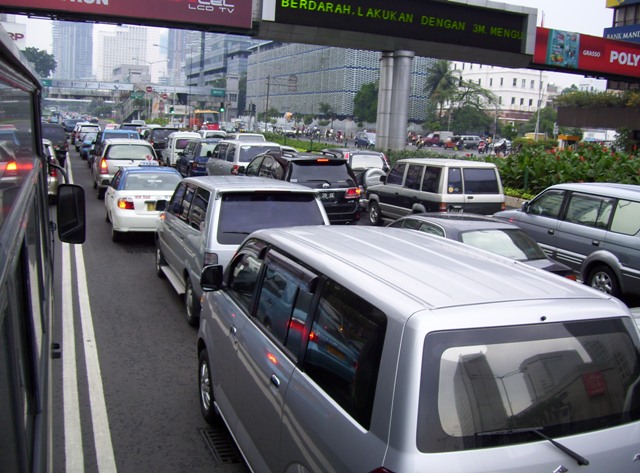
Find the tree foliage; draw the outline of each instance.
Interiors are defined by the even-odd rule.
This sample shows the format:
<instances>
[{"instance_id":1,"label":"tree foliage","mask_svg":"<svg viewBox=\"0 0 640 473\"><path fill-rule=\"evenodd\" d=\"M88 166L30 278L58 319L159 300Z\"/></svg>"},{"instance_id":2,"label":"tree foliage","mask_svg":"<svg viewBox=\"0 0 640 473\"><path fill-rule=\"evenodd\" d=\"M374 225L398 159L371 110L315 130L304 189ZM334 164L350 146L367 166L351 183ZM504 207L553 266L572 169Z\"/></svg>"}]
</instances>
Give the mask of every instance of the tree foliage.
<instances>
[{"instance_id":1,"label":"tree foliage","mask_svg":"<svg viewBox=\"0 0 640 473\"><path fill-rule=\"evenodd\" d=\"M377 119L378 89L378 83L368 83L362 85L362 86L354 98L354 115L358 117L358 120L370 123L375 123Z\"/></svg>"},{"instance_id":2,"label":"tree foliage","mask_svg":"<svg viewBox=\"0 0 640 473\"><path fill-rule=\"evenodd\" d=\"M28 61L33 64L33 66L37 74L42 78L48 78L52 72L56 70L57 64L54 56L45 51L32 47L27 47L23 52Z\"/></svg>"}]
</instances>

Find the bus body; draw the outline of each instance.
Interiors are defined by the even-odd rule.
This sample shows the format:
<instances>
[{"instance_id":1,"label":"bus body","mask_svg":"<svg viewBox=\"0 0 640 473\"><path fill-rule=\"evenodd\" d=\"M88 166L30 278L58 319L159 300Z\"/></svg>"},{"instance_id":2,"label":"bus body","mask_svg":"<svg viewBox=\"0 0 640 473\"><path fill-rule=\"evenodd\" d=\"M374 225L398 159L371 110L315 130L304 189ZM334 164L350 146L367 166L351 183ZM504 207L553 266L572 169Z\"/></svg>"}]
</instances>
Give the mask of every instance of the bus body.
<instances>
[{"instance_id":1,"label":"bus body","mask_svg":"<svg viewBox=\"0 0 640 473\"><path fill-rule=\"evenodd\" d=\"M52 359L61 355L60 347L52 337L55 320L53 251L54 246L49 204L47 179L50 163L43 150L41 127L41 83L4 29L0 28L0 123L14 131L14 139L0 141L0 422L0 469L3 473L26 472L48 472L52 470ZM84 195L80 187L62 183L59 188L57 225L62 241L84 242ZM58 165L59 174L66 176L64 169Z\"/></svg>"},{"instance_id":2,"label":"bus body","mask_svg":"<svg viewBox=\"0 0 640 473\"><path fill-rule=\"evenodd\" d=\"M190 129L195 129L216 130L220 130L220 112L213 110L205 110L197 109L192 112L189 122Z\"/></svg>"}]
</instances>

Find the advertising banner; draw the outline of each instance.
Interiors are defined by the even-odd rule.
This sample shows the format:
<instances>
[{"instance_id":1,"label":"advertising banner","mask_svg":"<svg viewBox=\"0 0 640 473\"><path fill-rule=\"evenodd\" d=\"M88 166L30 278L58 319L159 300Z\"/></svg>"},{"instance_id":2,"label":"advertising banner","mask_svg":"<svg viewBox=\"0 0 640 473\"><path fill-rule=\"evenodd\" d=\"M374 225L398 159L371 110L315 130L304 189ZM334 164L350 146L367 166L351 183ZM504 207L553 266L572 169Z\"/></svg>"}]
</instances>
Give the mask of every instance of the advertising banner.
<instances>
[{"instance_id":1,"label":"advertising banner","mask_svg":"<svg viewBox=\"0 0 640 473\"><path fill-rule=\"evenodd\" d=\"M150 24L154 21L176 23L215 26L250 30L252 21L252 0L138 0L134 2L125 0L0 0L0 6L15 12L35 12L58 13L62 17L96 17L115 18L135 24Z\"/></svg>"},{"instance_id":2,"label":"advertising banner","mask_svg":"<svg viewBox=\"0 0 640 473\"><path fill-rule=\"evenodd\" d=\"M627 25L629 26L618 27L604 28L604 37L610 39L624 41L636 42L636 43L640 42L640 25Z\"/></svg>"},{"instance_id":3,"label":"advertising banner","mask_svg":"<svg viewBox=\"0 0 640 473\"><path fill-rule=\"evenodd\" d=\"M537 27L536 44L533 64L540 66L549 66L550 69L561 70L565 72L576 72L587 75L607 75L634 78L640 78L640 44L613 40L571 32L543 28Z\"/></svg>"}]
</instances>

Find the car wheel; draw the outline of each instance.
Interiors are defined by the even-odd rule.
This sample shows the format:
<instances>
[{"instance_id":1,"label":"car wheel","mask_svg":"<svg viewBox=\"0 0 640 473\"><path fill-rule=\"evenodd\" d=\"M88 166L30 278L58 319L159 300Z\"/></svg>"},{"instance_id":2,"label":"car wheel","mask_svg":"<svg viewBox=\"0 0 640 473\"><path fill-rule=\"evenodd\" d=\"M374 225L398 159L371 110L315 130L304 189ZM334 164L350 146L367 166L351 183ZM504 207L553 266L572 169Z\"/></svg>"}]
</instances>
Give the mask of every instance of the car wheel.
<instances>
[{"instance_id":1,"label":"car wheel","mask_svg":"<svg viewBox=\"0 0 640 473\"><path fill-rule=\"evenodd\" d=\"M377 202L373 201L369 204L369 220L372 225L377 226L381 225L382 221L380 208Z\"/></svg>"},{"instance_id":2,"label":"car wheel","mask_svg":"<svg viewBox=\"0 0 640 473\"><path fill-rule=\"evenodd\" d=\"M615 297L620 297L620 288L619 283L615 274L609 267L602 265L596 267L590 272L586 283L591 287Z\"/></svg>"},{"instance_id":3,"label":"car wheel","mask_svg":"<svg viewBox=\"0 0 640 473\"><path fill-rule=\"evenodd\" d=\"M196 327L199 323L199 319L200 307L199 302L195 296L192 283L188 277L185 284L185 289L184 300L186 313L187 323L192 326Z\"/></svg>"},{"instance_id":4,"label":"car wheel","mask_svg":"<svg viewBox=\"0 0 640 473\"><path fill-rule=\"evenodd\" d=\"M111 221L109 217L108 211L106 211L105 214L105 222L110 223Z\"/></svg>"},{"instance_id":5,"label":"car wheel","mask_svg":"<svg viewBox=\"0 0 640 473\"><path fill-rule=\"evenodd\" d=\"M101 188L96 185L96 195L99 200L103 200L105 195L106 189Z\"/></svg>"},{"instance_id":6,"label":"car wheel","mask_svg":"<svg viewBox=\"0 0 640 473\"><path fill-rule=\"evenodd\" d=\"M122 241L124 236L122 232L116 231L112 224L112 228L111 237L113 242L120 242Z\"/></svg>"},{"instance_id":7,"label":"car wheel","mask_svg":"<svg viewBox=\"0 0 640 473\"><path fill-rule=\"evenodd\" d=\"M96 189L97 189L97 183L94 178L93 183L93 188Z\"/></svg>"},{"instance_id":8,"label":"car wheel","mask_svg":"<svg viewBox=\"0 0 640 473\"><path fill-rule=\"evenodd\" d=\"M162 271L162 266L164 266L167 264L165 259L160 248L159 247L157 241L156 244L156 254L155 261L156 269L156 273L159 278L166 278L166 276L163 270Z\"/></svg>"},{"instance_id":9,"label":"car wheel","mask_svg":"<svg viewBox=\"0 0 640 473\"><path fill-rule=\"evenodd\" d=\"M212 375L210 364L206 348L199 352L198 378L200 405L202 415L206 422L211 425L215 425L219 421L214 402Z\"/></svg>"}]
</instances>

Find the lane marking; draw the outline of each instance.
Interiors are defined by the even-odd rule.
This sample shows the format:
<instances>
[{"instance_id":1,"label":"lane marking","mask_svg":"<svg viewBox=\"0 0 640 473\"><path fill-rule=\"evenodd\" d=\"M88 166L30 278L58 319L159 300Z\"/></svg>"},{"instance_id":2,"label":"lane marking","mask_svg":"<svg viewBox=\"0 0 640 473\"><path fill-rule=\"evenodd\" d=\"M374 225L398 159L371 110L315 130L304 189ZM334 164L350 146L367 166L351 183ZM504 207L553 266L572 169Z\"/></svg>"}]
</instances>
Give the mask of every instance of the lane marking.
<instances>
[{"instance_id":1,"label":"lane marking","mask_svg":"<svg viewBox=\"0 0 640 473\"><path fill-rule=\"evenodd\" d=\"M71 275L69 244L62 242L62 263L61 272L63 276L62 293L62 319L63 360L62 369L63 391L63 415L64 421L63 425L65 449L65 468L68 473L82 473L84 469L84 459L79 410L76 353Z\"/></svg>"}]
</instances>

